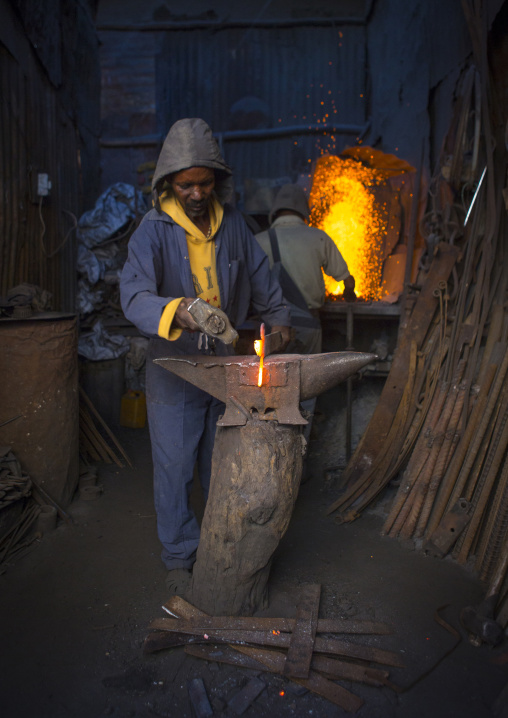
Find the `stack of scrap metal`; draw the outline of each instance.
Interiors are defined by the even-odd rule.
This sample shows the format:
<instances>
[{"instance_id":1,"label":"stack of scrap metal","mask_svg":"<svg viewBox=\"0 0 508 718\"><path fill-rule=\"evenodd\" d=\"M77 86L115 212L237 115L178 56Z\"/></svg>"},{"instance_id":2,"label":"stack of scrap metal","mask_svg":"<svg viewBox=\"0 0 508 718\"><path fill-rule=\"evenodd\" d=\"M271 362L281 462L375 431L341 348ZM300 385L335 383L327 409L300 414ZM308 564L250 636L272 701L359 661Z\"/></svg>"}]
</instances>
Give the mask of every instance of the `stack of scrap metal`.
<instances>
[{"instance_id":1,"label":"stack of scrap metal","mask_svg":"<svg viewBox=\"0 0 508 718\"><path fill-rule=\"evenodd\" d=\"M371 663L387 666L404 667L397 653L372 646L318 634L371 634L380 635L392 633L387 625L380 622L318 618L321 585L311 584L302 588L302 596L295 618L211 617L177 596L172 597L163 607L172 617L154 619L150 625L150 632L144 643L144 652L148 654L164 649L184 645L186 653L209 661L227 663L238 667L279 674L320 695L349 712L356 712L363 704L363 700L335 682L339 680L357 682L373 686L387 686L398 690L389 680L389 672L382 668L372 667Z\"/></svg>"},{"instance_id":2,"label":"stack of scrap metal","mask_svg":"<svg viewBox=\"0 0 508 718\"><path fill-rule=\"evenodd\" d=\"M0 447L0 574L5 572L6 564L19 557L31 548L37 537L33 532L33 528L41 509L31 498L32 488L32 482L29 476L21 470L19 462L9 446Z\"/></svg>"},{"instance_id":3,"label":"stack of scrap metal","mask_svg":"<svg viewBox=\"0 0 508 718\"><path fill-rule=\"evenodd\" d=\"M369 425L343 475L344 492L329 508L328 513L338 512L338 521L353 521L395 477L399 486L382 531L387 535L415 542L416 546L443 557L451 551L460 564L468 561L489 585L489 596L495 587L499 597L493 613L502 627L508 624L508 592L502 590L508 563L508 280L504 235L506 228L505 184L508 161L502 126L492 120L491 97L481 12L464 3L474 42L477 65L470 66L461 81L453 124L443 146L440 166L430 185L428 213L424 219L427 234L428 266L421 267L415 295L408 292L397 350L383 392Z\"/></svg>"}]
</instances>

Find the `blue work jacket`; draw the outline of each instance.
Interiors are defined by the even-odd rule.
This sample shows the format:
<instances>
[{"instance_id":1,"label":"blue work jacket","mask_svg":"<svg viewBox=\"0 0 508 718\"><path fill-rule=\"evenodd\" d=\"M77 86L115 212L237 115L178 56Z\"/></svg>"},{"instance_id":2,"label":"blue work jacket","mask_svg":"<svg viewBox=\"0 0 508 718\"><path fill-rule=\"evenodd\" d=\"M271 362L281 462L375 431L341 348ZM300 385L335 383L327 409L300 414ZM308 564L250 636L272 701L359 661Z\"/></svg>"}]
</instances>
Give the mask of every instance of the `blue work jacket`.
<instances>
[{"instance_id":1,"label":"blue work jacket","mask_svg":"<svg viewBox=\"0 0 508 718\"><path fill-rule=\"evenodd\" d=\"M161 315L168 302L175 298L195 296L185 232L170 216L152 209L147 213L129 241L128 257L123 269L120 282L121 302L125 316L146 336L152 338L151 357L198 353L198 333L183 332L177 340L171 342L157 336ZM269 327L277 325L290 326L290 315L277 280L272 276L268 258L248 228L240 212L226 203L221 225L214 238L216 250L216 268L222 307L234 326L239 326L244 322L251 307ZM216 354L232 354L233 348L216 341Z\"/></svg>"}]
</instances>

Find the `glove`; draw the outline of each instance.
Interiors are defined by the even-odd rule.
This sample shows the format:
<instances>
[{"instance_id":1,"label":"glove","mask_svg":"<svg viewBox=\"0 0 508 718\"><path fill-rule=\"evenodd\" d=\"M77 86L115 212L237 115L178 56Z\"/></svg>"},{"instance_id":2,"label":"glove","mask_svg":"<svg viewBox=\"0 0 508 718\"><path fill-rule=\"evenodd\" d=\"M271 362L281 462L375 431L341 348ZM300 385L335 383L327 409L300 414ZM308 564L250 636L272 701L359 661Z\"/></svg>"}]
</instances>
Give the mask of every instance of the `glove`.
<instances>
[{"instance_id":1,"label":"glove","mask_svg":"<svg viewBox=\"0 0 508 718\"><path fill-rule=\"evenodd\" d=\"M355 288L355 281L353 276L350 275L344 279L344 288L343 297L345 301L350 302L354 302L357 298L354 290Z\"/></svg>"},{"instance_id":2,"label":"glove","mask_svg":"<svg viewBox=\"0 0 508 718\"><path fill-rule=\"evenodd\" d=\"M283 344L279 351L282 352L286 349L291 339L291 328L286 326L274 326L270 328L272 333L279 332L281 333Z\"/></svg>"}]
</instances>

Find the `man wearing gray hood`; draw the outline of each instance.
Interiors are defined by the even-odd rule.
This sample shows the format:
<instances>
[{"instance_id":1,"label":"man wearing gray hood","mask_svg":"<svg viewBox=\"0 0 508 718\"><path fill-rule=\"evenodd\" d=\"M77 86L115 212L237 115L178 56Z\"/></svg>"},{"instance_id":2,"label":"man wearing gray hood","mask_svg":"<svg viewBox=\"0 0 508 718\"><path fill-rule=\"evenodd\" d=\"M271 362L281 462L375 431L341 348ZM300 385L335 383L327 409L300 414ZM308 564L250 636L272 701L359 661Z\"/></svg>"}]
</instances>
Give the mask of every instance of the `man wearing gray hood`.
<instances>
[{"instance_id":1,"label":"man wearing gray hood","mask_svg":"<svg viewBox=\"0 0 508 718\"><path fill-rule=\"evenodd\" d=\"M310 215L308 202L303 188L296 184L286 184L281 187L276 196L269 215L270 229L256 235L256 239L268 255L275 274L279 279L291 313L291 322L294 329L294 335L286 350L292 353L313 354L322 352L322 332L319 316L319 310L325 301L325 288L323 270L338 282L344 281L344 298L348 301L355 301L355 280L349 271L346 263L332 239L322 230L307 225ZM316 401L315 397L301 403L310 416L303 435L309 442ZM305 462L302 483L307 479Z\"/></svg>"},{"instance_id":2,"label":"man wearing gray hood","mask_svg":"<svg viewBox=\"0 0 508 718\"><path fill-rule=\"evenodd\" d=\"M269 215L270 229L255 235L257 240L270 259L270 263L280 275L280 282L290 307L295 335L287 349L290 352L309 354L320 353L322 345L322 333L319 318L319 310L325 302L325 284L322 270L339 282L344 281L344 300L355 301L355 281L349 270L345 261L332 239L320 228L307 226L310 214L308 201L303 188L296 184L286 184L279 189ZM282 267L287 275L280 274Z\"/></svg>"},{"instance_id":3,"label":"man wearing gray hood","mask_svg":"<svg viewBox=\"0 0 508 718\"><path fill-rule=\"evenodd\" d=\"M146 394L154 473L154 491L158 533L162 546L162 559L169 572L166 584L171 593L185 593L199 540L199 526L189 503L195 462L206 501L208 491L216 423L224 408L223 404L201 390L153 363L153 359L170 355L231 354L233 348L219 342L212 347L186 308L197 297L224 310L234 327L245 322L250 305L272 331L281 331L286 345L289 340L290 317L279 285L271 274L267 256L260 248L239 212L226 202L232 186L231 169L225 164L210 128L202 119L181 119L171 127L162 148L152 182L153 209L148 212L130 239L128 257L121 276L121 300L124 314L150 341L147 357Z\"/></svg>"}]
</instances>

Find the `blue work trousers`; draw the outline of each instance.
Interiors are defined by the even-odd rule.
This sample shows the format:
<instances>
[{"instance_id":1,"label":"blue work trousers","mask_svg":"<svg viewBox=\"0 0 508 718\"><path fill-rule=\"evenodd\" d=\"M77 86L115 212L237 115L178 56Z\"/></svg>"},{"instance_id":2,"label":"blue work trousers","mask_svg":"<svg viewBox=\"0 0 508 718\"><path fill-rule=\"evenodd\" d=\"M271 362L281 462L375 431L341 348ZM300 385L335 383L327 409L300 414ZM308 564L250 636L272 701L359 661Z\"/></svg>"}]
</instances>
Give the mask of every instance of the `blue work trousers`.
<instances>
[{"instance_id":1,"label":"blue work trousers","mask_svg":"<svg viewBox=\"0 0 508 718\"><path fill-rule=\"evenodd\" d=\"M217 421L220 415L224 413L224 404L203 391L151 362L147 362L147 409L154 470L154 497L157 520L158 535L163 547L161 557L168 570L179 568L191 568L194 562L200 534L198 522L189 502L193 481L194 467L197 461L198 473L206 502L210 483L212 455Z\"/></svg>"}]
</instances>

